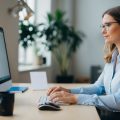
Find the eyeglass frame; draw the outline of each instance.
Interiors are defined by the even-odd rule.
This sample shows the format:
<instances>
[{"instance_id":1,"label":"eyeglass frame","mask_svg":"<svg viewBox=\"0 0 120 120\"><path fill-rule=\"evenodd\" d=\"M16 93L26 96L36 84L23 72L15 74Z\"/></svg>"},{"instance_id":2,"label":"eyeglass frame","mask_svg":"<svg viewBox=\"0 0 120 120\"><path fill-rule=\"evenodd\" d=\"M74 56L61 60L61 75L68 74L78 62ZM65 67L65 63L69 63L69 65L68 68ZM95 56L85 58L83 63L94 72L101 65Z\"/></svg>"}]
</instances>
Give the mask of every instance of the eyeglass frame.
<instances>
[{"instance_id":1,"label":"eyeglass frame","mask_svg":"<svg viewBox=\"0 0 120 120\"><path fill-rule=\"evenodd\" d=\"M113 23L117 23L120 24L120 23L116 21L117 22L113 21L115 22L108 22L103 25L100 26L102 29L109 30L109 28Z\"/></svg>"}]
</instances>

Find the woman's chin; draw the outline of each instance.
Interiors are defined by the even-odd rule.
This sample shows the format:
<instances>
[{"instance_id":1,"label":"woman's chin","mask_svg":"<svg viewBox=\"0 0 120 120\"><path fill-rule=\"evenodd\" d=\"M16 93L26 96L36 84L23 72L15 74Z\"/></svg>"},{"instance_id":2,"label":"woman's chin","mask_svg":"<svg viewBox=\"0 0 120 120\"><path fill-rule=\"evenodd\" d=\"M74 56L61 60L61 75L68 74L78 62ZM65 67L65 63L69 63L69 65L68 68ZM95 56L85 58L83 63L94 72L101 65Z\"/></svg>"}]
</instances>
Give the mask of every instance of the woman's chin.
<instances>
[{"instance_id":1,"label":"woman's chin","mask_svg":"<svg viewBox=\"0 0 120 120\"><path fill-rule=\"evenodd\" d=\"M107 40L105 40L105 43L109 43L109 41Z\"/></svg>"},{"instance_id":2,"label":"woman's chin","mask_svg":"<svg viewBox=\"0 0 120 120\"><path fill-rule=\"evenodd\" d=\"M110 40L105 39L105 43L109 44L112 43Z\"/></svg>"}]
</instances>

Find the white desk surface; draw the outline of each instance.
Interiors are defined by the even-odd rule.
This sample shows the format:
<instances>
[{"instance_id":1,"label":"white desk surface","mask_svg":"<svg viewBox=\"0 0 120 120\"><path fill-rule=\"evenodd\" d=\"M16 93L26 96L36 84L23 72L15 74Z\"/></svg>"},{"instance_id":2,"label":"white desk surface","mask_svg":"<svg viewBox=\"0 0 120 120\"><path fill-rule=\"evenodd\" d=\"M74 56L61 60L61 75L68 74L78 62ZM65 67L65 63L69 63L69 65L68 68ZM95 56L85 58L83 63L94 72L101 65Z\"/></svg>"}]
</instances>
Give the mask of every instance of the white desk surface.
<instances>
[{"instance_id":1,"label":"white desk surface","mask_svg":"<svg viewBox=\"0 0 120 120\"><path fill-rule=\"evenodd\" d=\"M76 105L62 106L61 105L62 109L61 111L42 111L38 110L37 105L38 100L40 96L40 95L44 95L46 92L46 90L36 91L31 90L30 86L29 85L31 84L23 84L21 85L29 86L29 90L24 93L16 93L15 96L14 114L14 115L10 117L8 117L0 116L0 120L100 120L100 119L95 107L93 106ZM81 84L59 84L59 85L63 86L67 88L71 88L74 87L83 85ZM58 84L49 84L49 86L51 86L58 85Z\"/></svg>"}]
</instances>

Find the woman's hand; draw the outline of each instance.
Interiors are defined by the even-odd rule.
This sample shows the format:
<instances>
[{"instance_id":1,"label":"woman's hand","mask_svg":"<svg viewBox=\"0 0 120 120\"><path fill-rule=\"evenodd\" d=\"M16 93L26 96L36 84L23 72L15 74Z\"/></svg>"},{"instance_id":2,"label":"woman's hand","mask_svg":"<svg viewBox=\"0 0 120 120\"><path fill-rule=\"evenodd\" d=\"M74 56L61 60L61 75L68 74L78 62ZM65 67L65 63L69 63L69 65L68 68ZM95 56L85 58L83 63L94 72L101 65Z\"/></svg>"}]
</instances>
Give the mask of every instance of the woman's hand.
<instances>
[{"instance_id":1,"label":"woman's hand","mask_svg":"<svg viewBox=\"0 0 120 120\"><path fill-rule=\"evenodd\" d=\"M56 102L61 102L69 104L76 104L77 102L77 96L73 94L69 93L65 91L56 91L58 92L54 92L52 95L51 93L49 97L51 101Z\"/></svg>"},{"instance_id":2,"label":"woman's hand","mask_svg":"<svg viewBox=\"0 0 120 120\"><path fill-rule=\"evenodd\" d=\"M69 93L71 91L68 89L64 88L60 86L54 86L56 87L49 88L47 92L47 94L48 96L56 92L60 91L64 91Z\"/></svg>"}]
</instances>

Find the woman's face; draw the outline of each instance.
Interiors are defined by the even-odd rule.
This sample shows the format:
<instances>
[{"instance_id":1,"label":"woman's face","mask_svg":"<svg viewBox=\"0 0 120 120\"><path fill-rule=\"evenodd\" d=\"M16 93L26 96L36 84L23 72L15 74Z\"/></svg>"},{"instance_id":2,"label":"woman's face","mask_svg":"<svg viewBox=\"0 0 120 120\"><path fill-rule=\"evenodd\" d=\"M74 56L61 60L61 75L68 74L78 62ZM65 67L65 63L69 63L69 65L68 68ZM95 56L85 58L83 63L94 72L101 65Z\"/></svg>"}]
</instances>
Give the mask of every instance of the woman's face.
<instances>
[{"instance_id":1,"label":"woman's face","mask_svg":"<svg viewBox=\"0 0 120 120\"><path fill-rule=\"evenodd\" d=\"M120 24L118 24L118 22L111 16L107 14L105 14L102 20L102 33L106 43L111 43L112 45L112 43L116 44L120 44Z\"/></svg>"}]
</instances>

